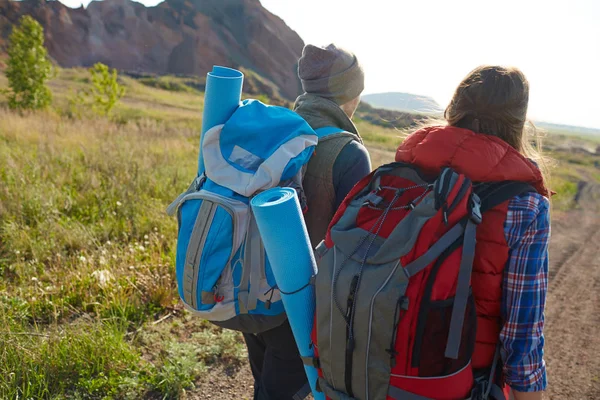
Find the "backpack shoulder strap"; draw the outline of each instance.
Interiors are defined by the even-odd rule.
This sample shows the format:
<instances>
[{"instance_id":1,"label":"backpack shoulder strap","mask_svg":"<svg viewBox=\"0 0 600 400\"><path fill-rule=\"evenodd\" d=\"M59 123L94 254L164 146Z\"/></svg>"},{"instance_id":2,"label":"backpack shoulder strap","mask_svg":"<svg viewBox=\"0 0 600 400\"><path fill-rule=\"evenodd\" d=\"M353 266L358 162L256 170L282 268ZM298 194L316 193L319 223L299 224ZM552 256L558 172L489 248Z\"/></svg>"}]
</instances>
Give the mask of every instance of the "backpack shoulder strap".
<instances>
[{"instance_id":1,"label":"backpack shoulder strap","mask_svg":"<svg viewBox=\"0 0 600 400\"><path fill-rule=\"evenodd\" d=\"M334 126L326 126L319 128L315 129L315 131L319 139L321 139L331 135L345 132L344 130Z\"/></svg>"},{"instance_id":2,"label":"backpack shoulder strap","mask_svg":"<svg viewBox=\"0 0 600 400\"><path fill-rule=\"evenodd\" d=\"M475 193L481 198L481 213L485 212L519 195L526 193L536 193L537 191L533 186L525 182L513 181L501 181L503 182L498 182L482 184L477 185L474 189Z\"/></svg>"},{"instance_id":3,"label":"backpack shoulder strap","mask_svg":"<svg viewBox=\"0 0 600 400\"><path fill-rule=\"evenodd\" d=\"M315 171L325 172L325 175L329 176L333 167L333 164L344 147L349 143L357 139L356 135L334 126L328 126L319 128L314 131L317 133L318 141L318 147L316 152L320 157L314 157L312 162L309 168Z\"/></svg>"},{"instance_id":4,"label":"backpack shoulder strap","mask_svg":"<svg viewBox=\"0 0 600 400\"><path fill-rule=\"evenodd\" d=\"M355 140L360 141L358 136L352 133L337 127L333 126L326 126L319 128L315 129L319 142L325 141L331 139L338 137L342 137Z\"/></svg>"}]
</instances>

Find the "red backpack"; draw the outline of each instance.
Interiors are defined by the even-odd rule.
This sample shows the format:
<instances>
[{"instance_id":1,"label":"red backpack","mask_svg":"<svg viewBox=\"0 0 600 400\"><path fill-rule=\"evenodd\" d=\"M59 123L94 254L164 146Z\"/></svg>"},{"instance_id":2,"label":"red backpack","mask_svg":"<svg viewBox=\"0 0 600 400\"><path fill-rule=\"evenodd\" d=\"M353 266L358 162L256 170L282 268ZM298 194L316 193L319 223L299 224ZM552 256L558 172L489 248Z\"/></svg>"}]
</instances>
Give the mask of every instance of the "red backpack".
<instances>
[{"instance_id":1,"label":"red backpack","mask_svg":"<svg viewBox=\"0 0 600 400\"><path fill-rule=\"evenodd\" d=\"M471 288L471 275L476 243L476 230L486 211L519 194L536 190L527 184L519 182L473 183L465 176L445 167L437 177L425 176L413 165L394 163L379 168L356 185L341 206L330 225L326 238L317 248L318 273L315 280L316 312L312 338L316 357L303 360L319 370L318 387L328 399L361 400L405 399L409 400L504 399L499 350L490 369L475 371L471 364L477 329L476 307Z\"/></svg>"}]
</instances>

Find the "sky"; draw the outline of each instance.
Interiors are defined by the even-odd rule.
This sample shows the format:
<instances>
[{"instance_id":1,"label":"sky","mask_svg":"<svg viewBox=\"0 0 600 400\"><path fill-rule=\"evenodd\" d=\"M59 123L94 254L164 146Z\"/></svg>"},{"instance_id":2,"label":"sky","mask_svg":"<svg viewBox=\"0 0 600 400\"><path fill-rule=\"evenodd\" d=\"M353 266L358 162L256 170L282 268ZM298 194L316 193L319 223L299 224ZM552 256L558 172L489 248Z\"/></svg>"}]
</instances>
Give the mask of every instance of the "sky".
<instances>
[{"instance_id":1,"label":"sky","mask_svg":"<svg viewBox=\"0 0 600 400\"><path fill-rule=\"evenodd\" d=\"M347 48L355 53L364 67L366 78L364 94L397 91L432 96L443 108L448 103L457 84L475 67L482 64L495 64L516 66L524 72L530 83L529 117L536 120L600 128L600 0L495 0L260 0L266 8L280 17L308 43L319 45L335 44ZM65 4L73 7L90 0L60 0ZM137 0L147 5L156 5L161 0Z\"/></svg>"}]
</instances>

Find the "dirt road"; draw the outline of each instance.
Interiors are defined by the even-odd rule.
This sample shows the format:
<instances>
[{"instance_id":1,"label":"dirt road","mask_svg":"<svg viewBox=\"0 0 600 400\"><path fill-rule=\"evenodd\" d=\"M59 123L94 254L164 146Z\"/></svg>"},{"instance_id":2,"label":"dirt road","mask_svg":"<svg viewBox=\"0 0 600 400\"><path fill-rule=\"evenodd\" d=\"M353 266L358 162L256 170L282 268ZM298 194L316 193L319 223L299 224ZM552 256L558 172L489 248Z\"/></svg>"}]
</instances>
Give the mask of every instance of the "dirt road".
<instances>
[{"instance_id":1,"label":"dirt road","mask_svg":"<svg viewBox=\"0 0 600 400\"><path fill-rule=\"evenodd\" d=\"M545 334L546 340L546 355L549 386L548 391L544 396L546 400L600 400L600 211L600 185L583 184L579 186L578 209L565 213L553 215L550 251L550 265L549 288L547 301ZM192 394L191 398L234 399L252 399L252 380L248 366L244 365L237 371L214 370L198 387Z\"/></svg>"},{"instance_id":2,"label":"dirt road","mask_svg":"<svg viewBox=\"0 0 600 400\"><path fill-rule=\"evenodd\" d=\"M600 185L580 184L578 200L580 209L554 217L552 224L552 236L550 250L550 278L547 302L545 335L549 388L546 399L556 400L571 399L600 400L600 289L600 216L599 212L600 196Z\"/></svg>"}]
</instances>

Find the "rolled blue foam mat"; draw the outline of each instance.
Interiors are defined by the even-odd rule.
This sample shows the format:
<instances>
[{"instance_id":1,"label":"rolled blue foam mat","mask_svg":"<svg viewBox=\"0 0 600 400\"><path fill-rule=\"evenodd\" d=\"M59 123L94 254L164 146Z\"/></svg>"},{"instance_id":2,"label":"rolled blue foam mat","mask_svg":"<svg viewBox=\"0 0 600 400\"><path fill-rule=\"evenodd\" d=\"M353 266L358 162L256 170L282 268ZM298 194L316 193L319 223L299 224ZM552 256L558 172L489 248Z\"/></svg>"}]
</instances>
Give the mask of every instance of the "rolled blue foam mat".
<instances>
[{"instance_id":1,"label":"rolled blue foam mat","mask_svg":"<svg viewBox=\"0 0 600 400\"><path fill-rule=\"evenodd\" d=\"M314 353L311 344L311 332L313 327L315 307L314 285L309 284L311 277L317 273L316 263L295 189L277 187L263 192L252 199L251 205L277 285L281 292L282 299L300 354L306 357L313 357ZM315 387L318 377L318 372L314 367L305 365L305 370L315 399L324 400L325 396L320 392L316 391Z\"/></svg>"},{"instance_id":2,"label":"rolled blue foam mat","mask_svg":"<svg viewBox=\"0 0 600 400\"><path fill-rule=\"evenodd\" d=\"M198 168L198 176L204 172L204 164L202 156L202 143L205 132L217 125L224 124L231 116L237 108L241 100L242 89L244 76L242 72L234 69L218 66L214 66L212 71L207 74L201 135Z\"/></svg>"}]
</instances>

